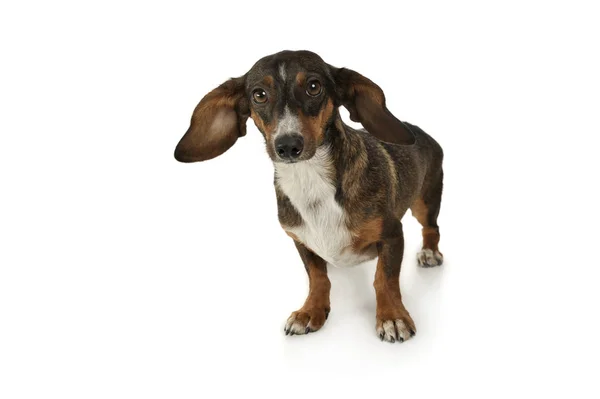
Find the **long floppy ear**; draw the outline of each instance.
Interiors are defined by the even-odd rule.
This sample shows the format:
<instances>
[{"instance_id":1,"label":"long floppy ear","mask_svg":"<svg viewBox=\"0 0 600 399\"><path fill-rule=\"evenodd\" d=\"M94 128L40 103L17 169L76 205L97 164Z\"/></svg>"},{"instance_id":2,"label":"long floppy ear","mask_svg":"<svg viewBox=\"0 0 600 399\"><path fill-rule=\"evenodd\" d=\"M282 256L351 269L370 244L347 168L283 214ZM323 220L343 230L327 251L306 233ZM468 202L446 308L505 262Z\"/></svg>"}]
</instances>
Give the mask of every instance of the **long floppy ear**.
<instances>
[{"instance_id":1,"label":"long floppy ear","mask_svg":"<svg viewBox=\"0 0 600 399\"><path fill-rule=\"evenodd\" d=\"M209 160L220 155L230 148L236 142L238 137L246 135L246 122L249 116L249 105L245 95L245 76L241 77L230 79L206 95L195 108L189 128L176 147L174 155L179 162L193 162Z\"/></svg>"},{"instance_id":2,"label":"long floppy ear","mask_svg":"<svg viewBox=\"0 0 600 399\"><path fill-rule=\"evenodd\" d=\"M396 144L410 145L415 143L415 138L409 127L396 118L386 107L384 94L381 88L369 79L354 71L344 68L337 68L331 67L336 86L339 103L348 109L351 120L361 123L367 131L380 140Z\"/></svg>"}]
</instances>

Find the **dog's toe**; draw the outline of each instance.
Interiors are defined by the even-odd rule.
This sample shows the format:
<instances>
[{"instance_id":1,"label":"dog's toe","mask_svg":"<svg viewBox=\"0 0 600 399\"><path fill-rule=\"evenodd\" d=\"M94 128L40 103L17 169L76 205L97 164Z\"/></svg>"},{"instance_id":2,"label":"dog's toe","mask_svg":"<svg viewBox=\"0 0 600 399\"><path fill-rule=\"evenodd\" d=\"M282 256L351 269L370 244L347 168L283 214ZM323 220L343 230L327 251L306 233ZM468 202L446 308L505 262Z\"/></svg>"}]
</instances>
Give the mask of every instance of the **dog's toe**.
<instances>
[{"instance_id":1,"label":"dog's toe","mask_svg":"<svg viewBox=\"0 0 600 399\"><path fill-rule=\"evenodd\" d=\"M327 318L330 309L312 309L306 310L300 310L292 313L288 319L284 328L285 335L298 335L307 334L319 330L324 324Z\"/></svg>"},{"instance_id":2,"label":"dog's toe","mask_svg":"<svg viewBox=\"0 0 600 399\"><path fill-rule=\"evenodd\" d=\"M378 320L377 325L377 332L379 337L382 341L386 341L392 343L397 342L401 343L411 338L415 335L415 330L411 327L401 319L397 319L395 320Z\"/></svg>"},{"instance_id":3,"label":"dog's toe","mask_svg":"<svg viewBox=\"0 0 600 399\"><path fill-rule=\"evenodd\" d=\"M417 255L417 259L419 266L424 267L432 267L441 265L443 262L443 255L438 251L434 251L430 249L422 249Z\"/></svg>"}]
</instances>

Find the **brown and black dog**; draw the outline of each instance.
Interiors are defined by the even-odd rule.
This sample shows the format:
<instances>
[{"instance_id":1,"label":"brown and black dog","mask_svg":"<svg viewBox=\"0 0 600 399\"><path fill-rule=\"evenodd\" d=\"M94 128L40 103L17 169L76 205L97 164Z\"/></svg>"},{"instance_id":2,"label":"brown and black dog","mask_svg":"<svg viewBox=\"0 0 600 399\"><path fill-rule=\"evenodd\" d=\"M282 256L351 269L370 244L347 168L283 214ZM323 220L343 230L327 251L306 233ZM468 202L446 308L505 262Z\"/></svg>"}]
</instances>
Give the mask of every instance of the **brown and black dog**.
<instances>
[{"instance_id":1,"label":"brown and black dog","mask_svg":"<svg viewBox=\"0 0 600 399\"><path fill-rule=\"evenodd\" d=\"M346 68L336 68L326 63L317 55L308 51L284 51L261 59L242 77L230 79L204 97L194 111L189 129L177 145L174 158L182 162L206 161L223 153L245 134L247 117L251 117L266 141L267 151L274 164L279 221L287 234L293 239L309 277L309 294L302 308L290 315L285 327L286 334L303 334L319 330L324 325L330 310L330 282L327 275L326 263L341 267L353 265L378 257L374 283L377 303L376 330L381 340L402 342L414 336L416 327L401 299L399 277L404 248L401 219L409 208L422 226L423 246L417 257L419 265L426 267L442 265L443 258L438 249L439 233L437 222L442 192L442 150L438 143L418 127L398 120L386 107L384 94L380 87L362 75ZM343 123L338 112L340 105L347 108L353 121L360 122L366 130L356 130Z\"/></svg>"}]
</instances>

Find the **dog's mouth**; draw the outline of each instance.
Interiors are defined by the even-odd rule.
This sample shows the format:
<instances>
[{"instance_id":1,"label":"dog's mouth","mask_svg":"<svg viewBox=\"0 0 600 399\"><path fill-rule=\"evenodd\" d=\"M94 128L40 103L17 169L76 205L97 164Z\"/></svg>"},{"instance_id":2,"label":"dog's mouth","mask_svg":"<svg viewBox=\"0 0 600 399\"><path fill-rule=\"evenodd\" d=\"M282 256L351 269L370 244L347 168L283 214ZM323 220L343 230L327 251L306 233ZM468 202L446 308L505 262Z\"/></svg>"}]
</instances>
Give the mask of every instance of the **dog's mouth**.
<instances>
[{"instance_id":1,"label":"dog's mouth","mask_svg":"<svg viewBox=\"0 0 600 399\"><path fill-rule=\"evenodd\" d=\"M300 163L304 161L306 161L306 159L285 160L279 159L275 159L274 162L284 164L293 164Z\"/></svg>"}]
</instances>

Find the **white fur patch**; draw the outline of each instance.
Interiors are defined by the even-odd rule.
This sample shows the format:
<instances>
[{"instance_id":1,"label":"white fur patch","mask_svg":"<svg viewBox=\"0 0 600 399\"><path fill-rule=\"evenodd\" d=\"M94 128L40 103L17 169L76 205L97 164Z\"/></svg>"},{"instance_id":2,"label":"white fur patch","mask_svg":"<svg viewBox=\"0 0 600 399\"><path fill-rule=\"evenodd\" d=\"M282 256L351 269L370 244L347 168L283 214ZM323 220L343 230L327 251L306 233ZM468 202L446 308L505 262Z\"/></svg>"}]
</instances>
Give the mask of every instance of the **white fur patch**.
<instances>
[{"instance_id":1,"label":"white fur patch","mask_svg":"<svg viewBox=\"0 0 600 399\"><path fill-rule=\"evenodd\" d=\"M284 65L283 63L279 65L279 73L283 81L285 81L287 76L285 67L285 63Z\"/></svg>"},{"instance_id":2,"label":"white fur patch","mask_svg":"<svg viewBox=\"0 0 600 399\"><path fill-rule=\"evenodd\" d=\"M293 315L288 318L288 319L284 328L285 331L288 332L293 335L299 335L306 334L307 332L307 326L300 322L296 320L294 316Z\"/></svg>"},{"instance_id":3,"label":"white fur patch","mask_svg":"<svg viewBox=\"0 0 600 399\"><path fill-rule=\"evenodd\" d=\"M297 116L292 114L287 106L285 106L283 115L279 120L273 136L272 141L275 142L275 139L281 134L290 134L292 133L301 134L300 129L300 122Z\"/></svg>"},{"instance_id":4,"label":"white fur patch","mask_svg":"<svg viewBox=\"0 0 600 399\"><path fill-rule=\"evenodd\" d=\"M300 241L326 261L335 266L352 266L373 258L368 254L362 255L354 254L351 247L352 237L346 226L346 216L343 210L335 200L335 186L329 176L332 169L331 161L328 148L319 147L314 157L308 160L290 164L280 163L275 163L275 171L279 188L284 192L303 219L303 224L298 227L283 227L288 231L297 236Z\"/></svg>"}]
</instances>

